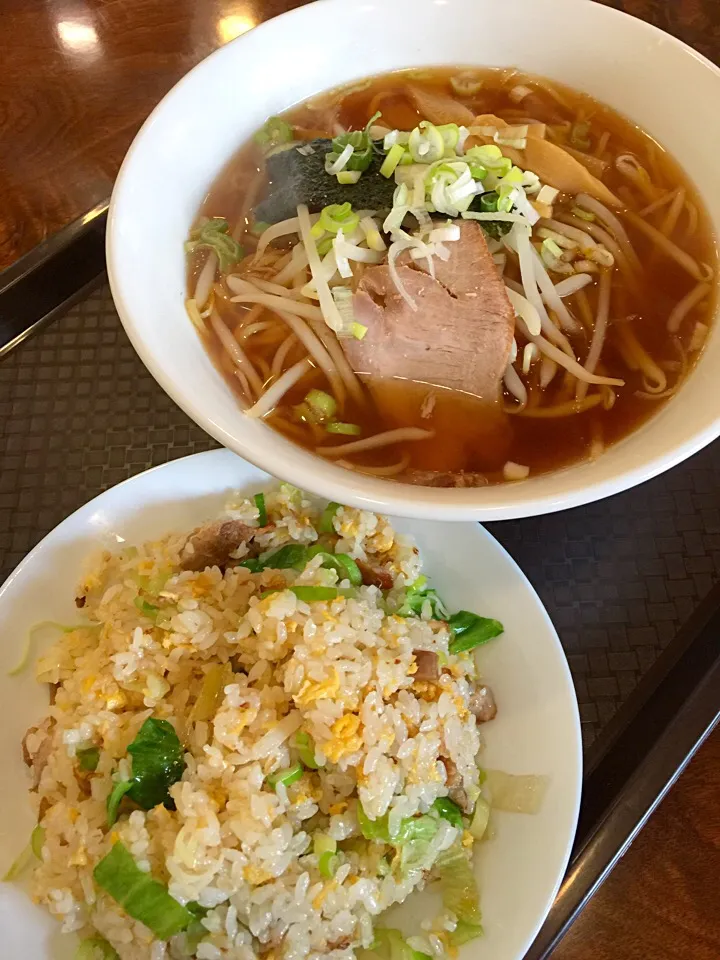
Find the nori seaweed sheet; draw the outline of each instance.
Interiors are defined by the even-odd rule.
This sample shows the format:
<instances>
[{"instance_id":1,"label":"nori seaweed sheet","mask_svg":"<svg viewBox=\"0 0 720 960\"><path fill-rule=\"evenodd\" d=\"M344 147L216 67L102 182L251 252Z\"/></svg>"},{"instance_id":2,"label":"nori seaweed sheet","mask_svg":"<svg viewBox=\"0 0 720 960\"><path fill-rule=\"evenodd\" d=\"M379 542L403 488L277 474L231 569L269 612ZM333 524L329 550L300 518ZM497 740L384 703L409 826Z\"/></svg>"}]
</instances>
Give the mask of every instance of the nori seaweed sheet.
<instances>
[{"instance_id":1,"label":"nori seaweed sheet","mask_svg":"<svg viewBox=\"0 0 720 960\"><path fill-rule=\"evenodd\" d=\"M362 175L357 184L341 185L334 175L329 175L325 169L325 157L333 142L328 139L316 139L309 142L314 152L307 155L299 154L296 143L270 155L266 161L269 180L268 196L253 210L255 222L275 223L296 216L297 204L305 203L311 212L318 212L328 205L350 202L355 210L367 209L381 212L390 210L396 185L394 178L387 179L378 172L386 154L376 148L370 166ZM487 235L499 240L513 225L508 222L481 221L480 225ZM470 210L480 210L480 196L474 198ZM447 215L435 214L436 218L447 220Z\"/></svg>"},{"instance_id":2,"label":"nori seaweed sheet","mask_svg":"<svg viewBox=\"0 0 720 960\"><path fill-rule=\"evenodd\" d=\"M272 224L296 216L296 206L302 203L306 204L311 212L318 212L327 205L350 202L355 210L368 209L379 211L390 209L396 185L393 178L388 179L378 174L385 155L376 151L369 168L363 174L357 184L341 185L335 176L328 174L325 169L325 157L333 142L328 139L317 139L309 142L315 152L307 155L299 154L296 146L273 154L267 160L269 188L267 197L254 208L254 220Z\"/></svg>"}]
</instances>

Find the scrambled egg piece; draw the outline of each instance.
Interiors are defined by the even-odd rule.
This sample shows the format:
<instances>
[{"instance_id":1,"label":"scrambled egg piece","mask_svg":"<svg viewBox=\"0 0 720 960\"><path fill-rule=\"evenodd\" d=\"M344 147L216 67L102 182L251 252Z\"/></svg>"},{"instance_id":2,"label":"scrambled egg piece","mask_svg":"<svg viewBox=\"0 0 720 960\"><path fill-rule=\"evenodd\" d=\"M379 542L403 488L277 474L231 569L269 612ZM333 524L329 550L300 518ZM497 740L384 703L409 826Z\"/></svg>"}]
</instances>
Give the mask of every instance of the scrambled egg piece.
<instances>
[{"instance_id":1,"label":"scrambled egg piece","mask_svg":"<svg viewBox=\"0 0 720 960\"><path fill-rule=\"evenodd\" d=\"M329 806L328 811L331 815L339 815L345 812L348 806L347 801L339 801Z\"/></svg>"},{"instance_id":2,"label":"scrambled egg piece","mask_svg":"<svg viewBox=\"0 0 720 960\"><path fill-rule=\"evenodd\" d=\"M193 597L200 598L208 594L214 585L212 581L204 572L199 574L195 580L191 585L191 590Z\"/></svg>"},{"instance_id":3,"label":"scrambled egg piece","mask_svg":"<svg viewBox=\"0 0 720 960\"><path fill-rule=\"evenodd\" d=\"M250 883L257 886L262 884L272 879L272 875L268 873L261 868L253 865L249 865L244 868L244 878Z\"/></svg>"},{"instance_id":4,"label":"scrambled egg piece","mask_svg":"<svg viewBox=\"0 0 720 960\"><path fill-rule=\"evenodd\" d=\"M356 714L348 713L337 719L331 727L332 739L322 746L323 752L331 762L337 763L341 757L351 754L362 747L362 738L359 734L360 719Z\"/></svg>"},{"instance_id":5,"label":"scrambled egg piece","mask_svg":"<svg viewBox=\"0 0 720 960\"><path fill-rule=\"evenodd\" d=\"M315 897L312 902L313 908L317 911L319 911L327 895L335 888L336 884L334 880L332 880L325 884L323 888Z\"/></svg>"},{"instance_id":6,"label":"scrambled egg piece","mask_svg":"<svg viewBox=\"0 0 720 960\"><path fill-rule=\"evenodd\" d=\"M465 847L472 847L474 843L474 838L472 834L466 829L463 833L461 844Z\"/></svg>"},{"instance_id":7,"label":"scrambled egg piece","mask_svg":"<svg viewBox=\"0 0 720 960\"><path fill-rule=\"evenodd\" d=\"M428 701L436 701L439 697L442 691L437 685L429 681L414 681L412 689L416 696L420 697Z\"/></svg>"},{"instance_id":8,"label":"scrambled egg piece","mask_svg":"<svg viewBox=\"0 0 720 960\"><path fill-rule=\"evenodd\" d=\"M122 691L116 688L106 695L106 706L108 710L112 711L123 708L127 703L127 697Z\"/></svg>"},{"instance_id":9,"label":"scrambled egg piece","mask_svg":"<svg viewBox=\"0 0 720 960\"><path fill-rule=\"evenodd\" d=\"M218 809L222 809L226 803L229 797L228 791L219 784L214 784L216 785L206 787L210 800L214 802Z\"/></svg>"},{"instance_id":10,"label":"scrambled egg piece","mask_svg":"<svg viewBox=\"0 0 720 960\"><path fill-rule=\"evenodd\" d=\"M462 695L458 695L453 697L453 701L456 708L458 717L460 720L464 720L469 716L469 712L464 701Z\"/></svg>"},{"instance_id":11,"label":"scrambled egg piece","mask_svg":"<svg viewBox=\"0 0 720 960\"><path fill-rule=\"evenodd\" d=\"M297 705L308 705L314 701L322 699L328 699L334 697L338 692L340 685L340 680L336 669L332 668L332 677L323 681L316 681L304 680L299 692L292 696Z\"/></svg>"},{"instance_id":12,"label":"scrambled egg piece","mask_svg":"<svg viewBox=\"0 0 720 960\"><path fill-rule=\"evenodd\" d=\"M238 708L236 715L235 720L227 726L226 733L233 736L237 736L256 719L258 712L257 708L253 706L249 706L244 708ZM268 726L274 726L275 721L272 721Z\"/></svg>"}]
</instances>

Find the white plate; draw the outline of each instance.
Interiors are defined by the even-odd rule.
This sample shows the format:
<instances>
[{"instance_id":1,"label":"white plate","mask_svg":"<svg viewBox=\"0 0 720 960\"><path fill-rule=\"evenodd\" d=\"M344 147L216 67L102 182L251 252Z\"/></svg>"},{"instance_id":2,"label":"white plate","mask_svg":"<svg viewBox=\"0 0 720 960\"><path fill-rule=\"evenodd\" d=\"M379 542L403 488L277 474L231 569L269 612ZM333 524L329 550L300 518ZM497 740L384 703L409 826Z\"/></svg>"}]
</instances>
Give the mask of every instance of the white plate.
<instances>
[{"instance_id":1,"label":"white plate","mask_svg":"<svg viewBox=\"0 0 720 960\"><path fill-rule=\"evenodd\" d=\"M495 839L481 846L477 858L486 936L464 948L463 955L481 960L521 960L551 904L565 869L576 826L581 786L581 747L577 706L570 674L557 635L535 592L512 559L480 525L401 520L396 526L415 537L425 559L425 569L451 609L467 608L502 620L506 634L482 649L481 666L499 702L498 718L485 727L487 766L517 773L549 774L550 786L542 809L537 816L498 814ZM0 797L0 872L4 872L27 841L34 823L27 799L28 773L22 762L20 742L26 728L41 716L48 702L45 690L33 680L32 669L13 679L6 674L17 661L28 631L37 622L48 619L69 623L77 618L73 592L89 553L124 540L140 542L173 530L190 529L220 511L230 491L261 488L270 478L224 449L178 460L133 478L104 493L65 520L34 549L0 589L0 622L4 626L0 655L0 764L3 786ZM13 885L3 883L0 887L0 925L3 957L37 960L72 956L72 947L59 938L57 924ZM423 915L415 910L415 924Z\"/></svg>"}]
</instances>

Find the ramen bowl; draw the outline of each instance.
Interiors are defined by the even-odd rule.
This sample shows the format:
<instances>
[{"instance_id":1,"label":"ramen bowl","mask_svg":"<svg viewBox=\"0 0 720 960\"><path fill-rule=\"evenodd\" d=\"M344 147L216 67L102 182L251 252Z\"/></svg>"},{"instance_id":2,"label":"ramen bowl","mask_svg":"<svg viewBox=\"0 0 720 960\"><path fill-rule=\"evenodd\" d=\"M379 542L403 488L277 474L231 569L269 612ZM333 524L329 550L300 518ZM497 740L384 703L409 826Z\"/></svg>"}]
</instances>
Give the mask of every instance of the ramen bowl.
<instances>
[{"instance_id":1,"label":"ramen bowl","mask_svg":"<svg viewBox=\"0 0 720 960\"><path fill-rule=\"evenodd\" d=\"M139 132L123 164L113 193L108 226L107 257L112 294L126 331L152 375L188 415L225 446L269 472L331 499L395 515L442 520L498 520L546 513L598 500L651 478L695 453L720 433L720 411L715 398L720 363L720 339L713 328L695 368L680 390L656 415L596 459L518 481L472 489L443 489L408 485L351 472L293 444L262 422L245 417L185 313L186 264L182 244L213 179L237 150L267 118L308 97L359 78L402 68L450 65L517 66L588 93L637 123L678 159L703 200L716 236L720 231L720 197L713 144L720 142L720 116L707 107L720 97L720 71L688 47L651 26L599 4L577 0L512 0L500 6L479 0L323 0L274 19L225 46L192 70L162 101Z\"/></svg>"}]
</instances>

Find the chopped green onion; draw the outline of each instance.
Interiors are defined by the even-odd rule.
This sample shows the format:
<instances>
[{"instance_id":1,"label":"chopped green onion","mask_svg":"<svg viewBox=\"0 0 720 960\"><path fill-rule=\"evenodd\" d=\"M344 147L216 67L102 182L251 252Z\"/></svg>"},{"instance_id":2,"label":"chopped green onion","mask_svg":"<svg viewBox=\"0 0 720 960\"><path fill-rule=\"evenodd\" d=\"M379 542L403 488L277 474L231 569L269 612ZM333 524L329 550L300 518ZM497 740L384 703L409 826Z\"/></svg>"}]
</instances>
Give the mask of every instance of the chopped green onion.
<instances>
[{"instance_id":1,"label":"chopped green onion","mask_svg":"<svg viewBox=\"0 0 720 960\"><path fill-rule=\"evenodd\" d=\"M80 943L74 956L74 960L120 960L119 955L109 943L103 937L94 937L85 939Z\"/></svg>"},{"instance_id":2,"label":"chopped green onion","mask_svg":"<svg viewBox=\"0 0 720 960\"><path fill-rule=\"evenodd\" d=\"M272 774L267 777L268 784L274 788L279 784L288 787L299 780L302 776L304 771L301 764L295 764L293 766Z\"/></svg>"},{"instance_id":3,"label":"chopped green onion","mask_svg":"<svg viewBox=\"0 0 720 960\"><path fill-rule=\"evenodd\" d=\"M313 842L313 853L319 856L327 852L334 853L337 851L337 843L333 838L326 834L319 832L314 835Z\"/></svg>"},{"instance_id":4,"label":"chopped green onion","mask_svg":"<svg viewBox=\"0 0 720 960\"><path fill-rule=\"evenodd\" d=\"M493 144L474 146L466 151L465 158L471 157L475 158L485 166L494 167L503 158L501 149L497 146Z\"/></svg>"},{"instance_id":5,"label":"chopped green onion","mask_svg":"<svg viewBox=\"0 0 720 960\"><path fill-rule=\"evenodd\" d=\"M300 422L311 424L318 424L318 420L315 411L304 401L293 406L292 409L295 418Z\"/></svg>"},{"instance_id":6,"label":"chopped green onion","mask_svg":"<svg viewBox=\"0 0 720 960\"><path fill-rule=\"evenodd\" d=\"M453 182L458 179L459 174L464 168L468 166L463 160L456 163L444 162L437 162L431 166L425 178L425 185L427 189L431 188L439 177L447 176L448 182Z\"/></svg>"},{"instance_id":7,"label":"chopped green onion","mask_svg":"<svg viewBox=\"0 0 720 960\"><path fill-rule=\"evenodd\" d=\"M326 157L326 169L337 161L343 151L348 145L352 147L352 152L343 171L360 174L371 165L373 154L373 144L369 132L370 128L374 122L382 114L376 113L368 122L363 130L349 131L341 134L333 138L331 148ZM338 173L338 181L342 182ZM358 182L356 180L344 182Z\"/></svg>"},{"instance_id":8,"label":"chopped green onion","mask_svg":"<svg viewBox=\"0 0 720 960\"><path fill-rule=\"evenodd\" d=\"M473 179L481 181L486 179L488 175L488 171L487 168L478 163L470 161L468 164Z\"/></svg>"},{"instance_id":9,"label":"chopped green onion","mask_svg":"<svg viewBox=\"0 0 720 960\"><path fill-rule=\"evenodd\" d=\"M404 146L399 143L395 143L389 150L380 168L380 174L386 178L390 178L401 161L406 151Z\"/></svg>"},{"instance_id":10,"label":"chopped green onion","mask_svg":"<svg viewBox=\"0 0 720 960\"><path fill-rule=\"evenodd\" d=\"M571 213L579 218L588 222L594 222L596 218L595 214L576 205L571 209Z\"/></svg>"},{"instance_id":11,"label":"chopped green onion","mask_svg":"<svg viewBox=\"0 0 720 960\"><path fill-rule=\"evenodd\" d=\"M100 751L98 747L89 747L76 750L76 755L80 768L85 771L90 772L95 771L99 763Z\"/></svg>"},{"instance_id":12,"label":"chopped green onion","mask_svg":"<svg viewBox=\"0 0 720 960\"><path fill-rule=\"evenodd\" d=\"M429 601L433 619L446 620L448 615L446 607L434 589L429 587L427 577L422 575L405 588L404 600L394 612L400 617L420 616L425 602Z\"/></svg>"},{"instance_id":13,"label":"chopped green onion","mask_svg":"<svg viewBox=\"0 0 720 960\"><path fill-rule=\"evenodd\" d=\"M406 146L409 139L409 132L399 130L395 129L386 134L383 141L383 148L387 153L396 144Z\"/></svg>"},{"instance_id":14,"label":"chopped green onion","mask_svg":"<svg viewBox=\"0 0 720 960\"><path fill-rule=\"evenodd\" d=\"M508 158L504 157L499 147L493 144L473 147L465 153L465 159L468 163L473 162L477 162L494 174L500 178L508 174L512 167L512 161Z\"/></svg>"},{"instance_id":15,"label":"chopped green onion","mask_svg":"<svg viewBox=\"0 0 720 960\"><path fill-rule=\"evenodd\" d=\"M463 73L450 78L450 84L455 93L462 97L473 96L479 92L483 86L483 80L474 78L472 74L467 73Z\"/></svg>"},{"instance_id":16,"label":"chopped green onion","mask_svg":"<svg viewBox=\"0 0 720 960\"><path fill-rule=\"evenodd\" d=\"M512 161L508 158L502 157L500 161L496 162L495 167L488 167L496 176L501 178L507 175L510 171L512 167Z\"/></svg>"},{"instance_id":17,"label":"chopped green onion","mask_svg":"<svg viewBox=\"0 0 720 960\"><path fill-rule=\"evenodd\" d=\"M149 593L154 595L160 592L172 575L172 570L169 568L161 568L158 574L154 577L147 580L147 590Z\"/></svg>"},{"instance_id":18,"label":"chopped green onion","mask_svg":"<svg viewBox=\"0 0 720 960\"><path fill-rule=\"evenodd\" d=\"M334 240L334 236L329 236L317 242L316 247L317 245L318 254L321 256L325 256L332 248Z\"/></svg>"},{"instance_id":19,"label":"chopped green onion","mask_svg":"<svg viewBox=\"0 0 720 960\"><path fill-rule=\"evenodd\" d=\"M498 196L497 209L500 212L510 212L514 204L515 187L504 182L499 185L497 192Z\"/></svg>"},{"instance_id":20,"label":"chopped green onion","mask_svg":"<svg viewBox=\"0 0 720 960\"><path fill-rule=\"evenodd\" d=\"M344 235L351 234L359 225L359 216L353 210L350 201L342 204L331 204L322 209L319 219L311 231L315 231L319 228L335 236L342 228Z\"/></svg>"},{"instance_id":21,"label":"chopped green onion","mask_svg":"<svg viewBox=\"0 0 720 960\"><path fill-rule=\"evenodd\" d=\"M334 528L333 521L335 516L341 505L336 502L329 502L324 509L318 524L318 529L320 533L328 534L329 533L334 533Z\"/></svg>"},{"instance_id":22,"label":"chopped green onion","mask_svg":"<svg viewBox=\"0 0 720 960\"><path fill-rule=\"evenodd\" d=\"M362 171L346 170L348 169L339 171L336 175L339 184L344 185L353 185L358 182L362 175Z\"/></svg>"},{"instance_id":23,"label":"chopped green onion","mask_svg":"<svg viewBox=\"0 0 720 960\"><path fill-rule=\"evenodd\" d=\"M143 598L138 596L134 598L134 605L139 611L151 619L155 619L159 610L158 606L148 602Z\"/></svg>"},{"instance_id":24,"label":"chopped green onion","mask_svg":"<svg viewBox=\"0 0 720 960\"><path fill-rule=\"evenodd\" d=\"M267 525L268 520L264 494L261 492L254 496L254 502L258 510L258 522L261 527Z\"/></svg>"},{"instance_id":25,"label":"chopped green onion","mask_svg":"<svg viewBox=\"0 0 720 960\"><path fill-rule=\"evenodd\" d=\"M484 797L480 796L477 801L472 820L470 825L469 830L473 837L477 840L481 840L485 833L488 825L490 812L490 805Z\"/></svg>"},{"instance_id":26,"label":"chopped green onion","mask_svg":"<svg viewBox=\"0 0 720 960\"><path fill-rule=\"evenodd\" d=\"M498 208L498 193L495 191L489 191L480 195L479 199L480 211L483 212L497 212Z\"/></svg>"},{"instance_id":27,"label":"chopped green onion","mask_svg":"<svg viewBox=\"0 0 720 960\"><path fill-rule=\"evenodd\" d=\"M249 558L242 561L237 566L243 567L249 570L254 573L258 573L263 569L263 565L258 558Z\"/></svg>"},{"instance_id":28,"label":"chopped green onion","mask_svg":"<svg viewBox=\"0 0 720 960\"><path fill-rule=\"evenodd\" d=\"M332 587L312 586L297 586L289 588L299 600L306 602L327 601L333 600L342 594L337 588Z\"/></svg>"},{"instance_id":29,"label":"chopped green onion","mask_svg":"<svg viewBox=\"0 0 720 960\"><path fill-rule=\"evenodd\" d=\"M445 144L442 135L436 126L430 122L423 120L410 134L408 145L409 152L413 160L418 163L430 164L440 160L445 152Z\"/></svg>"},{"instance_id":30,"label":"chopped green onion","mask_svg":"<svg viewBox=\"0 0 720 960\"><path fill-rule=\"evenodd\" d=\"M521 185L524 178L524 173L518 166L512 166L506 175L504 175L502 179L504 184Z\"/></svg>"},{"instance_id":31,"label":"chopped green onion","mask_svg":"<svg viewBox=\"0 0 720 960\"><path fill-rule=\"evenodd\" d=\"M459 126L454 123L449 123L438 125L436 129L443 139L446 151L454 152L459 140L460 133Z\"/></svg>"},{"instance_id":32,"label":"chopped green onion","mask_svg":"<svg viewBox=\"0 0 720 960\"><path fill-rule=\"evenodd\" d=\"M553 239L549 238L543 239L542 246L543 250L545 251L553 257L559 259L563 257L563 251Z\"/></svg>"},{"instance_id":33,"label":"chopped green onion","mask_svg":"<svg viewBox=\"0 0 720 960\"><path fill-rule=\"evenodd\" d=\"M360 435L362 431L360 426L356 424L337 421L326 424L326 431L333 434L355 436Z\"/></svg>"},{"instance_id":34,"label":"chopped green onion","mask_svg":"<svg viewBox=\"0 0 720 960\"><path fill-rule=\"evenodd\" d=\"M133 784L132 780L121 780L114 784L113 788L108 796L106 803L107 817L107 822L108 826L112 826L116 822L118 815L119 807L123 797L132 789Z\"/></svg>"},{"instance_id":35,"label":"chopped green onion","mask_svg":"<svg viewBox=\"0 0 720 960\"><path fill-rule=\"evenodd\" d=\"M317 414L322 419L330 419L335 415L337 408L337 403L333 397L324 391L317 389L311 389L305 397L305 401Z\"/></svg>"},{"instance_id":36,"label":"chopped green onion","mask_svg":"<svg viewBox=\"0 0 720 960\"><path fill-rule=\"evenodd\" d=\"M184 955L195 956L198 946L206 937L210 936L210 932L202 923L200 918L194 916L194 919L182 935L183 946L185 951Z\"/></svg>"},{"instance_id":37,"label":"chopped green onion","mask_svg":"<svg viewBox=\"0 0 720 960\"><path fill-rule=\"evenodd\" d=\"M260 236L267 229L272 225L268 223L263 221L256 221L250 229L250 233L255 236Z\"/></svg>"},{"instance_id":38,"label":"chopped green onion","mask_svg":"<svg viewBox=\"0 0 720 960\"><path fill-rule=\"evenodd\" d=\"M170 895L166 887L139 869L132 856L124 845L118 841L111 850L94 868L93 876L97 885L122 907L129 916L148 927L158 940L166 940L188 927L193 919L193 914Z\"/></svg>"},{"instance_id":39,"label":"chopped green onion","mask_svg":"<svg viewBox=\"0 0 720 960\"><path fill-rule=\"evenodd\" d=\"M448 798L436 798L433 804L433 808L437 811L438 815L449 822L452 826L458 829L463 829L463 824L462 813L458 805Z\"/></svg>"},{"instance_id":40,"label":"chopped green onion","mask_svg":"<svg viewBox=\"0 0 720 960\"><path fill-rule=\"evenodd\" d=\"M191 231L189 240L185 245L186 252L193 252L198 249L205 248L214 251L218 257L219 264L222 272L226 272L244 256L243 248L229 233L229 225L227 219L216 217L210 219L201 227Z\"/></svg>"},{"instance_id":41,"label":"chopped green onion","mask_svg":"<svg viewBox=\"0 0 720 960\"><path fill-rule=\"evenodd\" d=\"M307 769L317 770L319 766L315 759L315 746L313 738L306 732L302 731L298 731L295 735L295 745L302 763Z\"/></svg>"},{"instance_id":42,"label":"chopped green onion","mask_svg":"<svg viewBox=\"0 0 720 960\"><path fill-rule=\"evenodd\" d=\"M267 555L261 557L262 568L277 569L293 569L302 570L305 566L307 562L307 548L300 544L294 543L290 543Z\"/></svg>"},{"instance_id":43,"label":"chopped green onion","mask_svg":"<svg viewBox=\"0 0 720 960\"><path fill-rule=\"evenodd\" d=\"M501 634L504 629L502 624L494 619L481 617L473 613L461 610L450 617L449 624L453 635L448 647L450 654L456 654L471 650L480 645Z\"/></svg>"},{"instance_id":44,"label":"chopped green onion","mask_svg":"<svg viewBox=\"0 0 720 960\"><path fill-rule=\"evenodd\" d=\"M334 875L340 863L340 859L337 854L329 851L326 851L320 855L318 863L318 868L321 875L326 878L331 879Z\"/></svg>"},{"instance_id":45,"label":"chopped green onion","mask_svg":"<svg viewBox=\"0 0 720 960\"><path fill-rule=\"evenodd\" d=\"M362 583L362 574L357 564L353 558L348 555L343 553L337 554L331 554L327 553L323 562L323 567L331 567L337 571L341 579L347 578L353 586L360 586Z\"/></svg>"},{"instance_id":46,"label":"chopped green onion","mask_svg":"<svg viewBox=\"0 0 720 960\"><path fill-rule=\"evenodd\" d=\"M367 332L368 328L358 322L355 321L351 323L350 328L351 335L356 339L361 340L363 339Z\"/></svg>"},{"instance_id":47,"label":"chopped green onion","mask_svg":"<svg viewBox=\"0 0 720 960\"><path fill-rule=\"evenodd\" d=\"M293 141L293 128L282 117L276 116L271 116L265 123L261 129L255 133L253 138L255 142L264 148L269 149L282 144Z\"/></svg>"}]
</instances>

